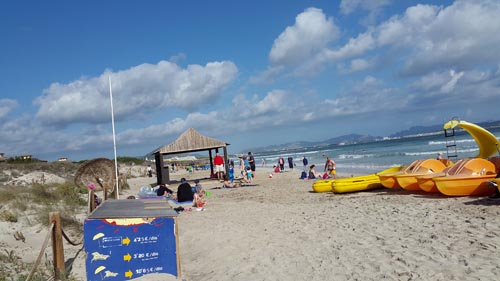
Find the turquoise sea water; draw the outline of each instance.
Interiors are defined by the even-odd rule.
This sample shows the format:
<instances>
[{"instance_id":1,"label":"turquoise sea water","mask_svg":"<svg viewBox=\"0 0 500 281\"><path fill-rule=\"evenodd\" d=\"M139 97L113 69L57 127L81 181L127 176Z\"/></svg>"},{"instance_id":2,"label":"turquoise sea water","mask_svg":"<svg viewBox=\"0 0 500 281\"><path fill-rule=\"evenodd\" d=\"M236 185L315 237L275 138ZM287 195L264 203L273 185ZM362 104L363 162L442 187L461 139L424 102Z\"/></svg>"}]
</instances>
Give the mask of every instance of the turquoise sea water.
<instances>
[{"instance_id":1,"label":"turquoise sea water","mask_svg":"<svg viewBox=\"0 0 500 281\"><path fill-rule=\"evenodd\" d=\"M331 146L324 148L308 148L291 151L278 151L254 153L256 159L257 167L262 169L261 164L263 159L265 159L267 169L271 170L272 166L276 164L280 156L285 158L286 171L288 168L287 157L293 157L297 169L302 170L302 157L307 157L309 161L309 165L315 164L319 167L318 171L322 171L327 156L331 156L335 161L337 165L337 172L344 174L352 174L356 175L374 173L395 165L407 165L418 159L436 158L438 152L442 152L445 159L447 155L446 140L444 133L437 135L389 140L360 144ZM458 159L469 157L474 157L479 151L476 143L472 137L466 132L460 132L455 137ZM500 139L500 128L489 131Z\"/></svg>"}]
</instances>

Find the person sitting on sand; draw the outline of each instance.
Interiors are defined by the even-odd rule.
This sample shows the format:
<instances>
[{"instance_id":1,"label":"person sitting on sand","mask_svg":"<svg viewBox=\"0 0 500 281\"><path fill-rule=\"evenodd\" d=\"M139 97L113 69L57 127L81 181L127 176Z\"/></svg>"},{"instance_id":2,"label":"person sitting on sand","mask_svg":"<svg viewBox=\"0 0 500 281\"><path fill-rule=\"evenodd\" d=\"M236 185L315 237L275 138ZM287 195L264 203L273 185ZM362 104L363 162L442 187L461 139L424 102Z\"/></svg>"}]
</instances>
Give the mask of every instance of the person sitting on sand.
<instances>
[{"instance_id":1,"label":"person sitting on sand","mask_svg":"<svg viewBox=\"0 0 500 281\"><path fill-rule=\"evenodd\" d=\"M185 178L181 178L181 183L178 188L177 195L177 201L179 202L192 201L193 199L193 194L191 185L187 182Z\"/></svg>"},{"instance_id":2,"label":"person sitting on sand","mask_svg":"<svg viewBox=\"0 0 500 281\"><path fill-rule=\"evenodd\" d=\"M322 175L319 173L315 171L315 165L313 165L315 164L311 165L309 170L308 179L311 179L322 178Z\"/></svg>"},{"instance_id":3,"label":"person sitting on sand","mask_svg":"<svg viewBox=\"0 0 500 281\"><path fill-rule=\"evenodd\" d=\"M200 194L196 193L193 196L193 207L202 208L206 203L206 199L204 194Z\"/></svg>"},{"instance_id":4,"label":"person sitting on sand","mask_svg":"<svg viewBox=\"0 0 500 281\"><path fill-rule=\"evenodd\" d=\"M193 194L198 193L202 190L202 188L201 184L200 184L198 179L194 180L194 186L192 186L192 190Z\"/></svg>"},{"instance_id":5,"label":"person sitting on sand","mask_svg":"<svg viewBox=\"0 0 500 281\"><path fill-rule=\"evenodd\" d=\"M157 196L168 196L174 193L173 192L173 191L168 188L168 185L164 184L160 184L159 188L156 190Z\"/></svg>"},{"instance_id":6,"label":"person sitting on sand","mask_svg":"<svg viewBox=\"0 0 500 281\"><path fill-rule=\"evenodd\" d=\"M199 183L199 180L194 180L195 183L193 195L193 207L201 208L206 204L205 191Z\"/></svg>"},{"instance_id":7,"label":"person sitting on sand","mask_svg":"<svg viewBox=\"0 0 500 281\"><path fill-rule=\"evenodd\" d=\"M224 176L223 186L221 187L226 188L235 188L239 187L239 185L235 183L231 183L228 177L226 176Z\"/></svg>"},{"instance_id":8,"label":"person sitting on sand","mask_svg":"<svg viewBox=\"0 0 500 281\"><path fill-rule=\"evenodd\" d=\"M274 165L273 168L274 172L276 173L280 173L281 170L280 170L279 166Z\"/></svg>"}]
</instances>

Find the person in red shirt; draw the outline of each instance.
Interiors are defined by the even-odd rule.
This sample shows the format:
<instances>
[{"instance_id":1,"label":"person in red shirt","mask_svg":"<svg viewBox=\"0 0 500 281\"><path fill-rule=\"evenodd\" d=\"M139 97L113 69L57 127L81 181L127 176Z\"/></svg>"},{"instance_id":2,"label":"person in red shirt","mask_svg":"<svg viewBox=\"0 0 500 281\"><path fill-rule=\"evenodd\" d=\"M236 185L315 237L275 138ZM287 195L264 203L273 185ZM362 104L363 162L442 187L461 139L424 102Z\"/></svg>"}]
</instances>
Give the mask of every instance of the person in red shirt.
<instances>
[{"instance_id":1,"label":"person in red shirt","mask_svg":"<svg viewBox=\"0 0 500 281\"><path fill-rule=\"evenodd\" d=\"M216 173L219 180L223 180L224 172L224 160L220 155L219 153L216 153L216 156L214 157L215 173Z\"/></svg>"}]
</instances>

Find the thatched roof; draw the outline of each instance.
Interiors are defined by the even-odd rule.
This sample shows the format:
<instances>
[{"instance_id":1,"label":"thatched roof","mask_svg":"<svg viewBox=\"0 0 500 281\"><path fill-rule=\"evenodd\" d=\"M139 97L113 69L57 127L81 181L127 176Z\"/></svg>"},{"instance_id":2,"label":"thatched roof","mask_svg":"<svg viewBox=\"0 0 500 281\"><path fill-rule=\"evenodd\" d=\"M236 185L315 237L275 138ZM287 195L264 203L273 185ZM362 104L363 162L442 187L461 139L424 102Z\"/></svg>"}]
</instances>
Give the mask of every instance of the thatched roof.
<instances>
[{"instance_id":1,"label":"thatched roof","mask_svg":"<svg viewBox=\"0 0 500 281\"><path fill-rule=\"evenodd\" d=\"M213 149L218 148L225 147L229 144L219 140L205 136L201 134L192 128L190 128L179 136L175 141L160 148L153 152L159 152L162 154L172 154L188 152L200 151Z\"/></svg>"}]
</instances>

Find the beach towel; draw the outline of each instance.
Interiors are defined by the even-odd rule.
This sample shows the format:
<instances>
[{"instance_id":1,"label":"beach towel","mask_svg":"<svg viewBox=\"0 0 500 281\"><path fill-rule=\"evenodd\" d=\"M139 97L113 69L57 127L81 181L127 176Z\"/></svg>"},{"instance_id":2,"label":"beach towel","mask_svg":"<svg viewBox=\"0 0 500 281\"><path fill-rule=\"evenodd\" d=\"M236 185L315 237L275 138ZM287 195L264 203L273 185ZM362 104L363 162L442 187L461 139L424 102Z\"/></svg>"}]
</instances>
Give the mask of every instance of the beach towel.
<instances>
[{"instance_id":1,"label":"beach towel","mask_svg":"<svg viewBox=\"0 0 500 281\"><path fill-rule=\"evenodd\" d=\"M178 205L193 205L193 200L187 201L178 202L177 200L172 200L172 202Z\"/></svg>"}]
</instances>

